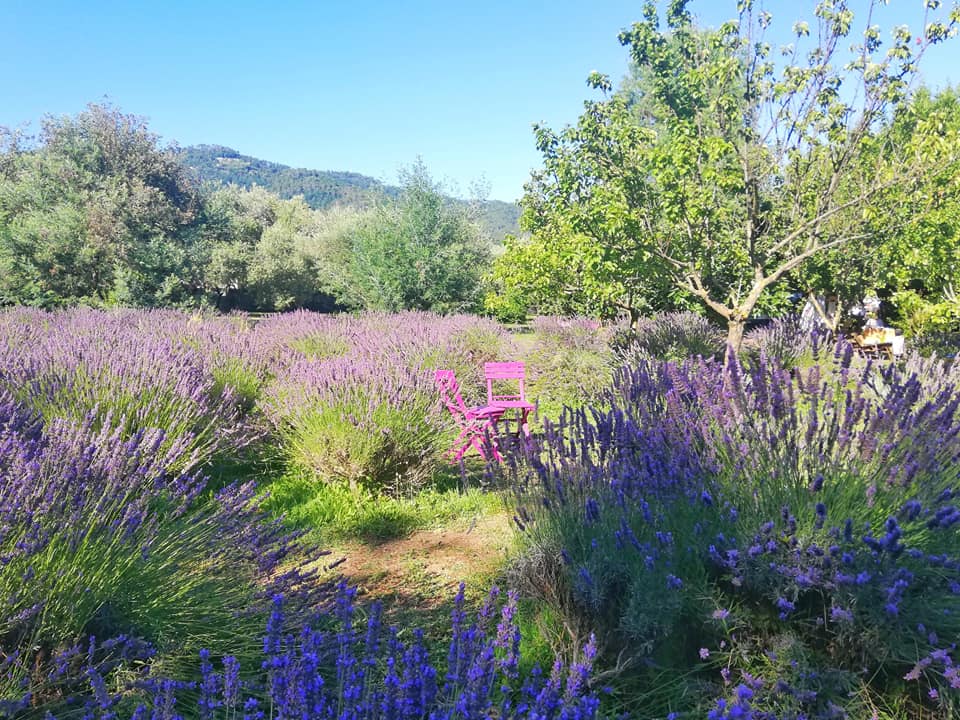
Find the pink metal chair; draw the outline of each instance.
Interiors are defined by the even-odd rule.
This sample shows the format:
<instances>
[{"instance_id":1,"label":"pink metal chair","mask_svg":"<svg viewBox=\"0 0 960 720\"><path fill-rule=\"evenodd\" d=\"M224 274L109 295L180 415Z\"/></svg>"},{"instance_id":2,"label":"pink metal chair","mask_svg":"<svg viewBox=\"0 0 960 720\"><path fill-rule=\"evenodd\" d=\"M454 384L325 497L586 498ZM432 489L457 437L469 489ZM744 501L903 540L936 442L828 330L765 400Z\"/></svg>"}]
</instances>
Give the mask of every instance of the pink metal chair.
<instances>
[{"instance_id":1,"label":"pink metal chair","mask_svg":"<svg viewBox=\"0 0 960 720\"><path fill-rule=\"evenodd\" d=\"M528 421L529 413L534 410L534 405L525 399L525 363L521 361L511 361L507 362L489 362L484 365L487 388L487 405L505 410L516 409L520 412L519 424L520 430L526 437L530 436ZM504 394L500 392L495 392L495 383L499 384L514 380L518 381L518 392L510 394Z\"/></svg>"},{"instance_id":2,"label":"pink metal chair","mask_svg":"<svg viewBox=\"0 0 960 720\"><path fill-rule=\"evenodd\" d=\"M499 463L502 457L495 443L497 431L497 422L505 412L505 408L490 405L471 407L466 406L462 398L458 383L452 370L436 370L434 376L437 387L440 392L442 401L458 423L460 432L448 454L452 456L453 462L459 462L467 451L472 447L486 460L489 455Z\"/></svg>"}]
</instances>

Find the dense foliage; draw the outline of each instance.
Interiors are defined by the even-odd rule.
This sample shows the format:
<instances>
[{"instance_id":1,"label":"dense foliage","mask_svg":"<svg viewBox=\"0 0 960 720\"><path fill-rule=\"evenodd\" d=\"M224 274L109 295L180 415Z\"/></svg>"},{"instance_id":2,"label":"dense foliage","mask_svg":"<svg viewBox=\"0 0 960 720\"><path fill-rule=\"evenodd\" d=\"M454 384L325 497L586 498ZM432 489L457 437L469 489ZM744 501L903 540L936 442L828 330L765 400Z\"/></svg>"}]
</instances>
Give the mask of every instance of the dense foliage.
<instances>
[{"instance_id":1,"label":"dense foliage","mask_svg":"<svg viewBox=\"0 0 960 720\"><path fill-rule=\"evenodd\" d=\"M478 228L472 219L446 201L421 163L402 175L404 187L396 203L378 206L346 234L346 281L339 289L339 295L361 307L387 311L432 309L441 312L461 312L469 310L476 305L481 280L489 263L490 249L481 239Z\"/></svg>"},{"instance_id":2,"label":"dense foliage","mask_svg":"<svg viewBox=\"0 0 960 720\"><path fill-rule=\"evenodd\" d=\"M528 295L534 304L545 302L551 293L582 311L625 312L632 320L651 309L677 309L694 300L728 322L728 341L739 350L746 320L757 309L778 311L784 299L774 291L790 280L801 290L847 293L850 280L876 277L849 268L874 260L862 257L865 245L881 244L905 225L940 238L932 244L949 244L952 234L921 220L957 193L956 123L942 121L950 103L931 113L923 96L914 110L909 92L925 48L954 35L958 10L941 19L925 18L923 34L916 39L905 26L895 28L888 42L877 25L884 3L872 2L861 21L846 2L818 2L812 20L793 25L793 42L778 56L770 38L775 17L755 2L738 2L739 16L710 32L696 27L685 0L668 2L663 29L655 3L645 3L642 20L620 34L621 43L629 48L638 78L617 93L607 77L594 73L588 83L604 97L587 103L577 124L556 132L538 125L536 135L544 165L527 184L522 222L533 238L512 244L496 270L507 294ZM562 266L582 271L574 283L562 272L551 285L534 268ZM820 258L820 272L802 274L808 262Z\"/></svg>"},{"instance_id":3,"label":"dense foliage","mask_svg":"<svg viewBox=\"0 0 960 720\"><path fill-rule=\"evenodd\" d=\"M492 242L479 223L485 204L452 201L419 163L401 177L402 187L389 194L373 195L355 206L338 204L315 211L301 195L286 200L262 187L200 185L174 148L164 148L142 119L103 105L93 105L75 117L47 118L36 140L4 129L0 134L0 305L21 304L45 307L66 305L212 307L222 310L276 311L300 307L323 310L339 308L466 310L480 302L479 279L487 264Z\"/></svg>"},{"instance_id":4,"label":"dense foliage","mask_svg":"<svg viewBox=\"0 0 960 720\"><path fill-rule=\"evenodd\" d=\"M80 301L125 303L142 297L159 301L178 290L175 275L183 264L200 211L200 199L184 168L157 146L157 138L149 132L142 120L95 105L75 118L45 121L39 142L43 152L33 152L17 135L5 134L0 172L0 302L45 305Z\"/></svg>"}]
</instances>

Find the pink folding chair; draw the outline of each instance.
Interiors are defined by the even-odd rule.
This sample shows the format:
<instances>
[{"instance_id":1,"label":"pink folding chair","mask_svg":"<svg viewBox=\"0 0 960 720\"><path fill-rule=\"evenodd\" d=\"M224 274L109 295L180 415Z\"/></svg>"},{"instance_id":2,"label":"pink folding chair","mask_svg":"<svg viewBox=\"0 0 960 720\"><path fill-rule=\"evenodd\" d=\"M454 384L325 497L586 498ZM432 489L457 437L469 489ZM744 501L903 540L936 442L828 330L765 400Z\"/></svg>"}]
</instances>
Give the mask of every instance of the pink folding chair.
<instances>
[{"instance_id":1,"label":"pink folding chair","mask_svg":"<svg viewBox=\"0 0 960 720\"><path fill-rule=\"evenodd\" d=\"M488 406L505 409L519 409L520 416L519 423L520 429L525 436L529 438L528 416L534 409L534 405L525 399L525 363L521 361L511 361L507 362L489 362L484 365L485 375L487 386L487 398ZM504 394L500 386L503 382L514 380L518 381L518 389L516 393Z\"/></svg>"},{"instance_id":2,"label":"pink folding chair","mask_svg":"<svg viewBox=\"0 0 960 720\"><path fill-rule=\"evenodd\" d=\"M452 456L453 462L459 462L471 446L486 460L489 452L492 458L498 462L503 459L495 443L497 428L496 424L505 412L505 408L490 406L467 407L463 401L457 381L452 370L435 370L435 382L440 392L442 401L458 423L460 432L448 454Z\"/></svg>"}]
</instances>

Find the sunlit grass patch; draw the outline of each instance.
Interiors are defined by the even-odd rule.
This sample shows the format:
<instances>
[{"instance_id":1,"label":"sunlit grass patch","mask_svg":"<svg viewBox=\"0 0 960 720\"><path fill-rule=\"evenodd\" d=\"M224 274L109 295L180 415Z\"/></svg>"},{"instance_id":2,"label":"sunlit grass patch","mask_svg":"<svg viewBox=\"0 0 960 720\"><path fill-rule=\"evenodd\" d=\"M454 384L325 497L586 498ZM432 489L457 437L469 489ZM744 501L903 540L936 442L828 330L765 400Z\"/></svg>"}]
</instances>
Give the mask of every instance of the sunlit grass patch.
<instances>
[{"instance_id":1,"label":"sunlit grass patch","mask_svg":"<svg viewBox=\"0 0 960 720\"><path fill-rule=\"evenodd\" d=\"M277 513L283 513L287 521L295 527L310 530L326 541L353 539L374 542L402 537L416 530L434 528L457 522L467 523L473 518L495 513L503 509L503 502L497 495L474 488L462 491L456 487L427 488L412 496L392 497L363 489L353 490L343 484L331 483L317 483L310 475L291 471L271 484L267 506Z\"/></svg>"}]
</instances>

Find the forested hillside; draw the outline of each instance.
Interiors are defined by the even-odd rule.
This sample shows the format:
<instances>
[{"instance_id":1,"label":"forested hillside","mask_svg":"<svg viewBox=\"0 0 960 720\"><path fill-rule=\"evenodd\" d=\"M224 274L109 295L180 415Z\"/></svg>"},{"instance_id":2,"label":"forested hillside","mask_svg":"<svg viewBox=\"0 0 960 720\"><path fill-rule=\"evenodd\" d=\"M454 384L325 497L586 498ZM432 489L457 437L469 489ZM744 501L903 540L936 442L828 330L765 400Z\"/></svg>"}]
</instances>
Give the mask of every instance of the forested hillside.
<instances>
[{"instance_id":1,"label":"forested hillside","mask_svg":"<svg viewBox=\"0 0 960 720\"><path fill-rule=\"evenodd\" d=\"M300 194L313 209L325 209L336 203L365 209L378 197L397 198L401 192L401 188L383 183L371 177L357 173L342 171L326 171L295 168L241 154L236 150L225 146L204 144L182 148L178 154L184 164L195 171L201 180L235 184L247 188L259 185L287 200ZM506 234L518 234L519 207L515 204L490 199L483 203L477 218L490 238L496 242L501 242Z\"/></svg>"}]
</instances>

